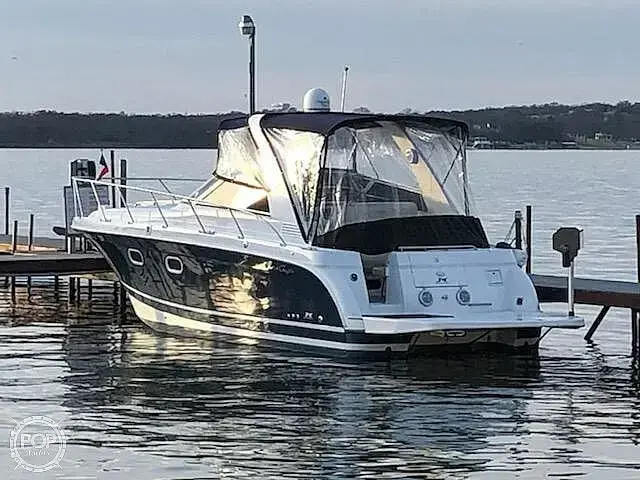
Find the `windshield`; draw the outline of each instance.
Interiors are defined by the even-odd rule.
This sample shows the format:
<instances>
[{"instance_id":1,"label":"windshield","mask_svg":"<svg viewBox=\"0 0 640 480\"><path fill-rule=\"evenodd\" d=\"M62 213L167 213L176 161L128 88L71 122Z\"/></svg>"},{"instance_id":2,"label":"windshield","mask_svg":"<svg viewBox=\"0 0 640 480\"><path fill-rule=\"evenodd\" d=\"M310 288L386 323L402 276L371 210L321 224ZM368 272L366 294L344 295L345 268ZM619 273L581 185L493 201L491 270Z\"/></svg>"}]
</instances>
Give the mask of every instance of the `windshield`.
<instances>
[{"instance_id":1,"label":"windshield","mask_svg":"<svg viewBox=\"0 0 640 480\"><path fill-rule=\"evenodd\" d=\"M317 133L281 128L269 128L266 132L284 174L286 182L291 193L293 202L305 236L308 237L315 209L315 204L317 197L317 191L324 137Z\"/></svg>"},{"instance_id":2,"label":"windshield","mask_svg":"<svg viewBox=\"0 0 640 480\"><path fill-rule=\"evenodd\" d=\"M363 120L338 128L326 138L316 133L277 128L267 129L267 135L282 167L307 236L319 236L348 224L419 215L469 214L468 188L464 171L465 153L465 138L456 130L450 133L421 121Z\"/></svg>"},{"instance_id":3,"label":"windshield","mask_svg":"<svg viewBox=\"0 0 640 480\"><path fill-rule=\"evenodd\" d=\"M233 208L259 210L264 212L269 210L266 189L258 159L258 151L248 127L241 127L232 129L220 131L218 141L218 156L215 170L211 179L192 193L192 196L212 204L227 206Z\"/></svg>"}]
</instances>

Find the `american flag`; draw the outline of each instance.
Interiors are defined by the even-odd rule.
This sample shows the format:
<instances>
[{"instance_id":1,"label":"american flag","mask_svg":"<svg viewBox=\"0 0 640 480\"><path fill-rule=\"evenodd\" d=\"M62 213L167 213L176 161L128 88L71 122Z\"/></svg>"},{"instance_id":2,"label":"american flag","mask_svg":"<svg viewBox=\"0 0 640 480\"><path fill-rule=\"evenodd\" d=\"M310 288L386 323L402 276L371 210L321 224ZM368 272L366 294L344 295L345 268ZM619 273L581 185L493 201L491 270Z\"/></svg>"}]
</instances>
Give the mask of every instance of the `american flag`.
<instances>
[{"instance_id":1,"label":"american flag","mask_svg":"<svg viewBox=\"0 0 640 480\"><path fill-rule=\"evenodd\" d=\"M109 173L109 167L108 169L107 163L102 151L101 151L100 155L99 164L102 167L96 179L97 180L101 180L105 175Z\"/></svg>"}]
</instances>

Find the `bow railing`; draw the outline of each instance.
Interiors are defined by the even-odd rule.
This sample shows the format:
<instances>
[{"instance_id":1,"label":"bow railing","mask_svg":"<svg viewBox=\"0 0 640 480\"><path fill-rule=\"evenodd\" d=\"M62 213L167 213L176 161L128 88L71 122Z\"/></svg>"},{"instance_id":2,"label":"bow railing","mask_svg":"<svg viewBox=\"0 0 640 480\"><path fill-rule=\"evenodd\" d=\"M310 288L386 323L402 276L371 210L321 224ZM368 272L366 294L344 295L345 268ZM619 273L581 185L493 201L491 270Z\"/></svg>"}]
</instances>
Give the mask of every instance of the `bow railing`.
<instances>
[{"instance_id":1,"label":"bow railing","mask_svg":"<svg viewBox=\"0 0 640 480\"><path fill-rule=\"evenodd\" d=\"M77 177L72 177L75 217L86 217L97 210L100 211L101 220L105 222L111 221L107 215L107 210L115 210L115 201L110 202L109 191L115 192L120 201L121 209L125 210L129 220L129 224L138 223L148 223L148 219L136 219L134 213L135 207L151 205L157 210L164 229L170 227L171 216L168 216L162 207L169 205L174 206L180 204L187 205L199 227L199 233L216 234L216 229L207 229L202 214L202 210L198 213L198 207L228 212L238 233L238 237L246 243L247 236L238 219L237 214L244 214L260 220L274 233L282 246L286 246L286 242L277 228L262 215L250 210L214 204L194 197L171 192L167 187L165 191L161 191L135 186ZM148 196L148 201L138 201L132 204L127 199L127 191ZM165 201L160 200L169 198Z\"/></svg>"}]
</instances>

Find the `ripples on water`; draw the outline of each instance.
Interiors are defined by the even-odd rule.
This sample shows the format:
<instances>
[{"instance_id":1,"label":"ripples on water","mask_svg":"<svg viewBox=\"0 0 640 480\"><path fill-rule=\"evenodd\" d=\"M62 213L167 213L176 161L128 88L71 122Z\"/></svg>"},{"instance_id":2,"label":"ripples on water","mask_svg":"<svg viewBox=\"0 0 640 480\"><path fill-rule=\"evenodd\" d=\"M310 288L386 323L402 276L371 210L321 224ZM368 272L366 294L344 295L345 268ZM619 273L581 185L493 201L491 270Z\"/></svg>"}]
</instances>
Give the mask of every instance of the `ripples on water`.
<instances>
[{"instance_id":1,"label":"ripples on water","mask_svg":"<svg viewBox=\"0 0 640 480\"><path fill-rule=\"evenodd\" d=\"M92 300L83 299L80 305L69 305L62 293L57 301L50 283L34 285L30 301L21 287L17 306L0 308L0 398L4 429L1 465L6 472L15 466L8 453L8 432L13 422L29 415L47 415L63 423L69 441L61 469L38 475L65 478L283 478L431 478L436 479L481 478L541 478L550 473L561 479L590 473L596 478L639 478L640 404L638 371L627 355L606 355L606 345L586 347L574 338L567 348L557 336L546 342L539 359L478 356L411 362L356 364L290 355L248 347L161 336L130 318L122 321L113 302L112 285L95 286ZM17 470L15 478L34 478L36 474ZM1 292L0 306L9 301L6 292Z\"/></svg>"},{"instance_id":2,"label":"ripples on water","mask_svg":"<svg viewBox=\"0 0 640 480\"><path fill-rule=\"evenodd\" d=\"M582 331L554 332L544 339L539 359L477 356L406 363L350 364L230 345L161 336L141 325L132 315L122 320L113 304L112 285L95 286L93 300L70 306L63 292L56 298L50 281L43 280L34 285L30 300L21 286L18 304L10 307L8 292L0 287L0 469L11 478L181 478L399 478L474 479L603 478L611 480L640 478L640 384L637 365L629 356L629 323L627 311L612 310L591 345L584 344ZM585 247L579 258L578 274L635 279L634 216L640 203L635 152L472 152L470 161L478 209L493 242L504 238L515 209L534 204L534 270L559 273L560 258L549 246L551 233L560 225L575 223L585 227ZM69 440L61 468L40 475L17 469L9 454L8 433L16 421L31 415L47 415L62 423ZM52 181L49 190L33 181L25 189L40 189L46 208L35 216L45 234L58 221L56 177L68 157L91 156L90 152L54 152L58 161L39 164L42 175L32 176ZM160 152L167 175L203 176L210 170L209 152ZM141 176L158 170L151 152L128 152L131 171ZM31 152L0 151L0 168L9 156L19 163L51 153ZM25 194L15 211L22 216L37 208L34 198ZM579 312L593 319L598 309L580 306Z\"/></svg>"}]
</instances>

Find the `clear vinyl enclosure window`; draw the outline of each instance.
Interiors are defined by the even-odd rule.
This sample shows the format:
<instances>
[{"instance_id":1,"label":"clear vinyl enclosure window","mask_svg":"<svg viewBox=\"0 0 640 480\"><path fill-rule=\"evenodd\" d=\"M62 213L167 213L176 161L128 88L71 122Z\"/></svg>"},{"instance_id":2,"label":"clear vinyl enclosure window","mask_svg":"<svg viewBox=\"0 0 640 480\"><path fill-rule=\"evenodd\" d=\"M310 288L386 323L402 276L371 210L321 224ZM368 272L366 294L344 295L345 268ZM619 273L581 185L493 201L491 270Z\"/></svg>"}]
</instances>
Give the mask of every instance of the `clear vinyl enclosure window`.
<instances>
[{"instance_id":1,"label":"clear vinyl enclosure window","mask_svg":"<svg viewBox=\"0 0 640 480\"><path fill-rule=\"evenodd\" d=\"M462 159L463 141L437 130L429 131L420 126L408 126L390 121L374 121L367 124L340 127L328 138L326 160L323 168L320 209L317 226L317 235L322 235L347 224L418 215L465 214L464 181L462 174Z\"/></svg>"},{"instance_id":2,"label":"clear vinyl enclosure window","mask_svg":"<svg viewBox=\"0 0 640 480\"><path fill-rule=\"evenodd\" d=\"M248 127L241 127L234 129L220 131L218 142L218 156L217 163L213 178L197 190L194 195L206 202L241 209L249 209L269 212L267 195L260 166L258 162L258 151Z\"/></svg>"},{"instance_id":3,"label":"clear vinyl enclosure window","mask_svg":"<svg viewBox=\"0 0 640 480\"><path fill-rule=\"evenodd\" d=\"M314 213L319 176L324 136L317 133L281 128L272 128L265 131L283 171L287 183L293 195L293 201L306 236L309 234Z\"/></svg>"},{"instance_id":4,"label":"clear vinyl enclosure window","mask_svg":"<svg viewBox=\"0 0 640 480\"><path fill-rule=\"evenodd\" d=\"M234 129L221 131L218 140L218 158L215 172L217 177L256 188L263 188L264 184L260 167L257 160L258 156L258 152L248 127L243 127Z\"/></svg>"},{"instance_id":5,"label":"clear vinyl enclosure window","mask_svg":"<svg viewBox=\"0 0 640 480\"><path fill-rule=\"evenodd\" d=\"M286 128L267 128L266 133L281 166L287 183L293 195L293 201L307 237L320 236L348 224L419 215L467 214L468 193L464 171L464 138L457 130L450 133L420 122L405 123L391 120L366 120L347 123L326 136L317 133Z\"/></svg>"}]
</instances>

